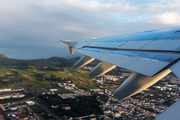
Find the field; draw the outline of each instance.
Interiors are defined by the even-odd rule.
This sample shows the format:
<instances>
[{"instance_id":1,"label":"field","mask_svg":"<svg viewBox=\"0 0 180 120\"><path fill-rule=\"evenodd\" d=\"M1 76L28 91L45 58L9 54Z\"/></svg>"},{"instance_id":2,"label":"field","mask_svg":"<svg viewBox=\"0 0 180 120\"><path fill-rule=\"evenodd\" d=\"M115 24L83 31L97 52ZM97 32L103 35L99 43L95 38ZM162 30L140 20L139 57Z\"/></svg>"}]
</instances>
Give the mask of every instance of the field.
<instances>
[{"instance_id":1,"label":"field","mask_svg":"<svg viewBox=\"0 0 180 120\"><path fill-rule=\"evenodd\" d=\"M6 58L1 58L0 63L1 63L0 68L0 89L9 87L12 88L22 87L29 91L34 92L40 92L38 93L46 92L50 89L57 88L55 89L59 89L61 88L56 84L59 82L63 83L66 82L75 84L78 88L85 89L85 90L90 89L95 89L99 88L98 85L91 80L87 72L80 69L75 70L71 68L71 66L76 62L74 61L57 57L53 57L48 59L26 60L21 60ZM57 92L61 93L70 93L69 91L61 90ZM70 66L70 67L64 67L62 66L67 66L65 65Z\"/></svg>"}]
</instances>

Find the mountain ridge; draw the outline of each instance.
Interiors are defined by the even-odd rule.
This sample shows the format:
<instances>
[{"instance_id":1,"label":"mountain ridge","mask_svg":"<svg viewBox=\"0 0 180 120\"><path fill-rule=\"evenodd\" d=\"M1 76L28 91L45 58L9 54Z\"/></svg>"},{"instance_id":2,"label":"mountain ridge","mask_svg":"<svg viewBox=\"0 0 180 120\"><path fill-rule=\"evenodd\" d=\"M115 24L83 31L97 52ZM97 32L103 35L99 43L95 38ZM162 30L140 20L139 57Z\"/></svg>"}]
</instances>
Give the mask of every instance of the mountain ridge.
<instances>
[{"instance_id":1,"label":"mountain ridge","mask_svg":"<svg viewBox=\"0 0 180 120\"><path fill-rule=\"evenodd\" d=\"M72 67L73 65L76 61L74 60L68 59L61 57L54 56L46 59L45 58L37 59L26 60L20 59L9 58L2 54L0 54L0 65L13 66L22 66L27 67L28 65L35 66L47 66L62 67Z\"/></svg>"},{"instance_id":2,"label":"mountain ridge","mask_svg":"<svg viewBox=\"0 0 180 120\"><path fill-rule=\"evenodd\" d=\"M2 54L0 54L0 58L8 58L8 57Z\"/></svg>"}]
</instances>

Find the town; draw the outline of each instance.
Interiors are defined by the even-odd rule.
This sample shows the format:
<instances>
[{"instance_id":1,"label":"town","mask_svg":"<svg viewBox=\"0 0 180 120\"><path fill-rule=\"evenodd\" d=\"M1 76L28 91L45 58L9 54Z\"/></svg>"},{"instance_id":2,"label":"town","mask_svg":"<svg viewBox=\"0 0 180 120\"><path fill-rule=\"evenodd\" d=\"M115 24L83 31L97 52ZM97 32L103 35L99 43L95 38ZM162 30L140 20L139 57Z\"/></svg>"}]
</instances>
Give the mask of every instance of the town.
<instances>
[{"instance_id":1,"label":"town","mask_svg":"<svg viewBox=\"0 0 180 120\"><path fill-rule=\"evenodd\" d=\"M99 89L92 89L86 90L78 88L75 84L71 83L61 83L57 82L56 85L58 87L49 89L47 92L42 92L41 94L37 94L34 92L32 96L26 99L22 99L26 94L26 88L11 89L11 88L0 89L1 97L0 95L0 100L19 99L19 101L12 102L5 102L0 104L1 112L0 120L6 119L11 120L29 120L40 119L38 120L45 119L88 119L94 120L103 119L131 119L135 120L144 119L148 119L152 120L165 110L172 104L178 100L179 100L180 87L180 80L172 74L168 75L161 80L157 83L149 88L129 98L120 101L114 97L113 93L116 89L107 89L108 83L115 81L119 82L119 79L126 78L131 74L131 71L125 70L121 70L125 72L118 75L105 75L92 80L99 84ZM63 99L75 99L79 96L88 96L97 95L97 99L101 104L99 107L103 110L103 114L99 115L90 115L74 117L70 116L59 116L47 108L49 107L41 104L38 100L37 96L49 95L53 95L56 94ZM69 91L68 93L62 93L64 94L58 93L63 89ZM63 107L64 110L70 110L72 106ZM85 65L84 69L93 69L90 67L86 67ZM103 95L104 99L98 99ZM4 94L10 92L13 94ZM50 106L54 108L58 106ZM40 89L45 89L44 87Z\"/></svg>"}]
</instances>

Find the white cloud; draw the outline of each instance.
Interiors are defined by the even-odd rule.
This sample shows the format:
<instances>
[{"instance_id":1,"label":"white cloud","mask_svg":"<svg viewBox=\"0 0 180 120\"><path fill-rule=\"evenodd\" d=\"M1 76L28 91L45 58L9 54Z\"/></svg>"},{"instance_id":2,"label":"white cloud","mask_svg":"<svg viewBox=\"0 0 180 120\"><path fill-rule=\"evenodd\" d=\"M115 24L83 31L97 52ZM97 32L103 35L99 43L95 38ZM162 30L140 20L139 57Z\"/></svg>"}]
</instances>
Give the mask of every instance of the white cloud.
<instances>
[{"instance_id":1,"label":"white cloud","mask_svg":"<svg viewBox=\"0 0 180 120\"><path fill-rule=\"evenodd\" d=\"M180 21L179 23L180 19L180 16L176 13L172 13L174 12L170 13L165 13L158 15L157 15L155 19L149 21L149 22L154 23L162 24L175 25L180 25Z\"/></svg>"},{"instance_id":2,"label":"white cloud","mask_svg":"<svg viewBox=\"0 0 180 120\"><path fill-rule=\"evenodd\" d=\"M117 14L129 12L137 9L136 7L129 5L131 4L125 3L120 3L119 1L115 0L110 1L108 2L92 1L75 0L66 0L62 2L64 3L68 6L69 6L83 10L96 13L100 13L104 15L105 14L115 14L113 13Z\"/></svg>"},{"instance_id":3,"label":"white cloud","mask_svg":"<svg viewBox=\"0 0 180 120\"><path fill-rule=\"evenodd\" d=\"M145 0L141 1L127 0L49 0L0 0L0 43L1 41L0 48L5 48L5 47L17 49L21 48L21 51L24 52L22 49L29 48L35 49L43 48L52 49L56 48L56 50L60 47L66 46L58 41L61 39L69 39L78 41L95 37L103 37L115 35L119 34L123 34L146 30L161 27L168 25L176 25L179 20L180 10L180 0ZM22 56L26 55L25 52Z\"/></svg>"}]
</instances>

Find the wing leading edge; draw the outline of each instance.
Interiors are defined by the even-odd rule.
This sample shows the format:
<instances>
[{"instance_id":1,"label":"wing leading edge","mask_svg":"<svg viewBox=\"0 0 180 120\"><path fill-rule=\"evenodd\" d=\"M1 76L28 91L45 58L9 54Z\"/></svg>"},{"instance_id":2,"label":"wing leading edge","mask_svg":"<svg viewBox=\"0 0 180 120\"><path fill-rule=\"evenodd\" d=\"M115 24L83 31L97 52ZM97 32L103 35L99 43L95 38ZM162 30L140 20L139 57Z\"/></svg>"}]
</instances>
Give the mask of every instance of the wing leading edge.
<instances>
[{"instance_id":1,"label":"wing leading edge","mask_svg":"<svg viewBox=\"0 0 180 120\"><path fill-rule=\"evenodd\" d=\"M180 27L174 27L176 28L171 28L151 31L131 34L119 36L110 37L97 39L93 39L76 43L72 41L67 41L62 40L62 42L68 44L69 48L73 48L73 50L78 49L76 51L85 55L75 64L73 68L81 67L96 59L103 61L92 70L89 75L93 78L99 75L104 74L112 69L117 66L134 71L130 77L118 88L114 94L120 100L126 98L135 94L145 89L155 83L162 78L172 71L180 78L180 73L178 68L180 67Z\"/></svg>"}]
</instances>

